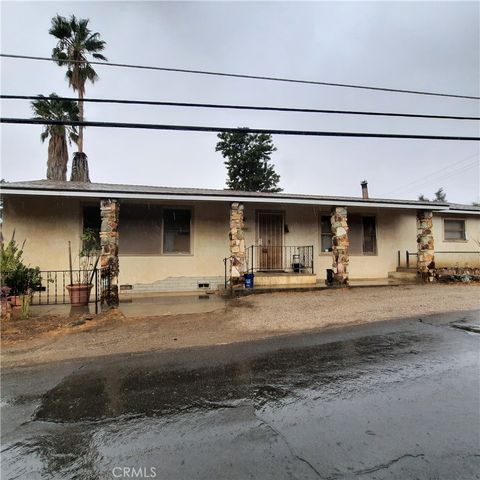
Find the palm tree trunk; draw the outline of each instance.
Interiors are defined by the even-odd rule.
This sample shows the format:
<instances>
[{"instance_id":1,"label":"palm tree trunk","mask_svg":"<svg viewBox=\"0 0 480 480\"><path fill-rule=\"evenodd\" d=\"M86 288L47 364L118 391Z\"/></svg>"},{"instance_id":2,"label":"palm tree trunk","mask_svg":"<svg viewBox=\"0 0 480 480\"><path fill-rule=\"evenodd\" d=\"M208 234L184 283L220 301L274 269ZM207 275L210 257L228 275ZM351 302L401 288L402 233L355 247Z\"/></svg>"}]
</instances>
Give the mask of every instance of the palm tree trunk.
<instances>
[{"instance_id":1,"label":"palm tree trunk","mask_svg":"<svg viewBox=\"0 0 480 480\"><path fill-rule=\"evenodd\" d=\"M84 102L82 101L84 96L82 88L78 89L79 95L79 100L78 104L79 112L79 118L80 122L84 122ZM83 153L83 126L79 125L79 135L77 144L78 146L78 152Z\"/></svg>"},{"instance_id":2,"label":"palm tree trunk","mask_svg":"<svg viewBox=\"0 0 480 480\"><path fill-rule=\"evenodd\" d=\"M89 175L88 160L86 154L82 152L75 152L73 156L72 164L72 168L70 181L89 183L90 181Z\"/></svg>"},{"instance_id":3,"label":"palm tree trunk","mask_svg":"<svg viewBox=\"0 0 480 480\"><path fill-rule=\"evenodd\" d=\"M86 154L83 151L83 126L79 125L79 135L77 144L78 146L78 151L73 155L71 176L70 181L82 182L86 183L90 182L89 174L88 161ZM79 119L82 123L84 119L84 110L83 93L83 89L79 87L79 100L78 104L79 110Z\"/></svg>"},{"instance_id":4,"label":"palm tree trunk","mask_svg":"<svg viewBox=\"0 0 480 480\"><path fill-rule=\"evenodd\" d=\"M47 179L55 181L66 181L67 166L68 160L68 149L65 135L57 135L53 134L49 141L48 151L47 172Z\"/></svg>"}]
</instances>

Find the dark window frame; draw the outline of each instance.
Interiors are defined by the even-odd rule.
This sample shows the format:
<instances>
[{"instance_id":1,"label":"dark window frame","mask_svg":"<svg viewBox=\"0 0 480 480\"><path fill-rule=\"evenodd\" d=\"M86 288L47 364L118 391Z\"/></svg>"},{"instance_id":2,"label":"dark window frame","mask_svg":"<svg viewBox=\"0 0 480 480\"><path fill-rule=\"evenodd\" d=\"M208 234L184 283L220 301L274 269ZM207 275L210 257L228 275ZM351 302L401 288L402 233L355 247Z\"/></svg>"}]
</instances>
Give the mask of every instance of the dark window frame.
<instances>
[{"instance_id":1,"label":"dark window frame","mask_svg":"<svg viewBox=\"0 0 480 480\"><path fill-rule=\"evenodd\" d=\"M82 219L81 238L85 233L86 229L92 230L96 233L97 237L98 244L100 247L100 240L101 222L100 205L85 204L81 204ZM91 220L98 215L97 222L96 224ZM91 213L87 214L88 210ZM84 245L81 247L84 248Z\"/></svg>"},{"instance_id":2,"label":"dark window frame","mask_svg":"<svg viewBox=\"0 0 480 480\"><path fill-rule=\"evenodd\" d=\"M362 215L362 255L377 255L377 223L376 216L372 215ZM369 235L372 242L373 247L372 251L365 251L366 242L365 221L368 217L368 219L373 219L373 234Z\"/></svg>"},{"instance_id":3,"label":"dark window frame","mask_svg":"<svg viewBox=\"0 0 480 480\"><path fill-rule=\"evenodd\" d=\"M319 252L321 254L330 254L332 251L333 242L332 241L331 214L322 214L320 211L319 220L319 241L320 245ZM324 238L329 238L330 247L325 251L323 242ZM329 227L328 231L323 231L323 224L324 218ZM327 221L328 218L328 222Z\"/></svg>"},{"instance_id":4,"label":"dark window frame","mask_svg":"<svg viewBox=\"0 0 480 480\"><path fill-rule=\"evenodd\" d=\"M353 228L351 228L352 222L351 221L352 217L359 221L358 227L358 232L360 237L359 245L361 245L361 251L353 252L349 247L349 256L378 256L378 230L377 215L367 215L356 213L354 213L347 217L347 224L349 224L349 231L348 233L350 241L350 245L352 245L351 239L352 239ZM373 245L373 251L365 251L365 233L365 218L369 218L373 219L373 234L371 237Z\"/></svg>"}]
</instances>

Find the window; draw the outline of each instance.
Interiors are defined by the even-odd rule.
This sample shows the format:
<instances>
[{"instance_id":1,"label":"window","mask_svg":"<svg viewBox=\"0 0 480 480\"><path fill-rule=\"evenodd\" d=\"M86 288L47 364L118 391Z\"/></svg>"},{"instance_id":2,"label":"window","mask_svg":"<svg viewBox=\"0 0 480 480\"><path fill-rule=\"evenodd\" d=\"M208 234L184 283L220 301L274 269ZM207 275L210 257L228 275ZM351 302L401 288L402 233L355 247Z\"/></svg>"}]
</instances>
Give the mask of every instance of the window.
<instances>
[{"instance_id":1,"label":"window","mask_svg":"<svg viewBox=\"0 0 480 480\"><path fill-rule=\"evenodd\" d=\"M95 248L100 249L100 232L101 226L100 205L96 206L83 206L83 232L84 237L83 244L83 249L87 249L92 248L93 245ZM84 235L91 232L94 234L92 235Z\"/></svg>"},{"instance_id":2,"label":"window","mask_svg":"<svg viewBox=\"0 0 480 480\"><path fill-rule=\"evenodd\" d=\"M88 230L86 229L92 230L99 233L101 228L100 206L83 206L83 231Z\"/></svg>"},{"instance_id":3,"label":"window","mask_svg":"<svg viewBox=\"0 0 480 480\"><path fill-rule=\"evenodd\" d=\"M120 206L119 231L119 255L157 255L161 254L161 242L162 212L160 205L148 204L132 204L124 203Z\"/></svg>"},{"instance_id":4,"label":"window","mask_svg":"<svg viewBox=\"0 0 480 480\"><path fill-rule=\"evenodd\" d=\"M190 253L190 245L191 211L188 209L164 209L163 214L163 253Z\"/></svg>"},{"instance_id":5,"label":"window","mask_svg":"<svg viewBox=\"0 0 480 480\"><path fill-rule=\"evenodd\" d=\"M348 233L349 239L349 252L354 255L370 254L376 254L376 221L375 217L371 216L350 215L348 218L348 223L349 229Z\"/></svg>"},{"instance_id":6,"label":"window","mask_svg":"<svg viewBox=\"0 0 480 480\"><path fill-rule=\"evenodd\" d=\"M447 241L462 241L466 240L465 224L465 220L456 220L444 219L444 239Z\"/></svg>"},{"instance_id":7,"label":"window","mask_svg":"<svg viewBox=\"0 0 480 480\"><path fill-rule=\"evenodd\" d=\"M367 216L363 218L363 253L376 254L376 226L375 217Z\"/></svg>"},{"instance_id":8,"label":"window","mask_svg":"<svg viewBox=\"0 0 480 480\"><path fill-rule=\"evenodd\" d=\"M321 252L332 252L332 240L331 221L331 217L322 215L320 218L320 242Z\"/></svg>"}]
</instances>

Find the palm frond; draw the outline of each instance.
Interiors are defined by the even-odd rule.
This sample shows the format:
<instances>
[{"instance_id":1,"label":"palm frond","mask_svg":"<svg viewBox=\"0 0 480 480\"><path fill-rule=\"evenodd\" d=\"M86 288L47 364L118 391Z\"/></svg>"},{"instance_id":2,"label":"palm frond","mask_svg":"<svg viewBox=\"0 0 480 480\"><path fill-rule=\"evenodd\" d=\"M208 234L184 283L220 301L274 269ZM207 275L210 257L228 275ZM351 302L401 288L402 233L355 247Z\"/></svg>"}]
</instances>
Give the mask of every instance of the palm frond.
<instances>
[{"instance_id":1,"label":"palm frond","mask_svg":"<svg viewBox=\"0 0 480 480\"><path fill-rule=\"evenodd\" d=\"M75 33L78 29L78 25L76 17L72 14L70 18L69 24L71 29L71 31Z\"/></svg>"},{"instance_id":2,"label":"palm frond","mask_svg":"<svg viewBox=\"0 0 480 480\"><path fill-rule=\"evenodd\" d=\"M90 65L91 64L87 64L82 70L82 75L85 79L86 81L87 79L92 83L93 83L98 80L98 76L96 72Z\"/></svg>"},{"instance_id":3,"label":"palm frond","mask_svg":"<svg viewBox=\"0 0 480 480\"><path fill-rule=\"evenodd\" d=\"M41 133L40 138L42 143L44 143L47 138L49 137L50 133L48 129L46 127L45 130Z\"/></svg>"},{"instance_id":4,"label":"palm frond","mask_svg":"<svg viewBox=\"0 0 480 480\"><path fill-rule=\"evenodd\" d=\"M57 47L52 48L52 58L57 60L56 62L58 66L69 65L69 62L67 62L68 58L68 56L64 51Z\"/></svg>"},{"instance_id":5,"label":"palm frond","mask_svg":"<svg viewBox=\"0 0 480 480\"><path fill-rule=\"evenodd\" d=\"M92 56L96 59L104 61L108 61L107 57L104 56L104 55L96 53L92 53Z\"/></svg>"},{"instance_id":6,"label":"palm frond","mask_svg":"<svg viewBox=\"0 0 480 480\"><path fill-rule=\"evenodd\" d=\"M99 52L104 50L106 45L106 42L100 39L98 33L94 33L96 34L91 35L85 40L84 44L86 51L90 53L94 53Z\"/></svg>"},{"instance_id":7,"label":"palm frond","mask_svg":"<svg viewBox=\"0 0 480 480\"><path fill-rule=\"evenodd\" d=\"M66 18L61 16L57 14L56 16L52 18L51 23L51 27L49 30L49 34L50 34L61 40L67 38L71 36L72 30L70 25Z\"/></svg>"},{"instance_id":8,"label":"palm frond","mask_svg":"<svg viewBox=\"0 0 480 480\"><path fill-rule=\"evenodd\" d=\"M79 138L78 134L72 131L70 131L68 137L70 146L72 143L72 142L76 144L78 142L78 138Z\"/></svg>"}]
</instances>

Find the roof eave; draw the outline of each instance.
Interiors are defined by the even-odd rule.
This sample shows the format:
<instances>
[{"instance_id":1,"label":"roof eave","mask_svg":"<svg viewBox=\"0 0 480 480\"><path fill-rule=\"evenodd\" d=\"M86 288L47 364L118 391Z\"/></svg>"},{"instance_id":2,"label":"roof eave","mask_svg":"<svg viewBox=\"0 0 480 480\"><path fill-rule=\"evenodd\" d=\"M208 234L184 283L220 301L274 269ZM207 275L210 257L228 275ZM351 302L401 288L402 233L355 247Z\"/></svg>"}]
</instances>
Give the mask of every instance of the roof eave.
<instances>
[{"instance_id":1,"label":"roof eave","mask_svg":"<svg viewBox=\"0 0 480 480\"><path fill-rule=\"evenodd\" d=\"M337 205L350 207L359 206L367 208L386 208L448 211L448 204L423 204L415 202L391 202L379 199L348 199L340 198L322 199L281 196L276 197L256 196L251 195L193 194L151 193L138 193L114 191L97 191L49 189L44 189L10 187L3 185L1 189L3 195L17 195L63 197L84 198L98 198L113 197L121 199L156 200L183 201L211 201L230 202L241 201L245 203L290 204L327 206Z\"/></svg>"}]
</instances>

